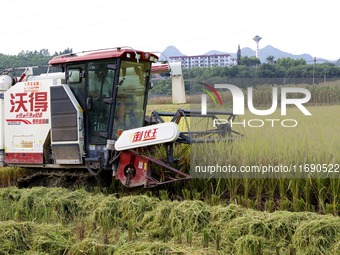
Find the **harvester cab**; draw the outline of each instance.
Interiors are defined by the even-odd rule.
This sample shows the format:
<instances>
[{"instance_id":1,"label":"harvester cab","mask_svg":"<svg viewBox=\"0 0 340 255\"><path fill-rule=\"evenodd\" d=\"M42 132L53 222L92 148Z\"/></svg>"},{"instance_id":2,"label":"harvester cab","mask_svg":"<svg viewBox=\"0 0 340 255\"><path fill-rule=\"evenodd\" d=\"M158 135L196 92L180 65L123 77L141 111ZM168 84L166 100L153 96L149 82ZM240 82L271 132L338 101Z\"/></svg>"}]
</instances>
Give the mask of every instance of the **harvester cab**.
<instances>
[{"instance_id":1,"label":"harvester cab","mask_svg":"<svg viewBox=\"0 0 340 255\"><path fill-rule=\"evenodd\" d=\"M144 123L151 66L153 62L157 61L157 56L150 53L118 48L119 49L72 54L56 57L48 63L53 66L59 66L65 74L65 85L51 87L52 125L52 151L54 142L58 142L58 152L53 153L53 159L62 163L68 163L68 158L77 158L78 162L84 164L90 172L95 173L105 170L112 170L112 153L114 144L123 130L143 127ZM83 157L78 157L81 155L79 146L73 144L76 138L65 140L65 133L71 124L70 122L80 130L83 146ZM69 88L74 96L74 102L69 102L69 105L80 106L67 108L66 100L73 101L67 94L65 88ZM57 137L53 133L58 127L60 131ZM74 113L77 111L82 112L82 117ZM56 109L55 117L52 109Z\"/></svg>"}]
</instances>

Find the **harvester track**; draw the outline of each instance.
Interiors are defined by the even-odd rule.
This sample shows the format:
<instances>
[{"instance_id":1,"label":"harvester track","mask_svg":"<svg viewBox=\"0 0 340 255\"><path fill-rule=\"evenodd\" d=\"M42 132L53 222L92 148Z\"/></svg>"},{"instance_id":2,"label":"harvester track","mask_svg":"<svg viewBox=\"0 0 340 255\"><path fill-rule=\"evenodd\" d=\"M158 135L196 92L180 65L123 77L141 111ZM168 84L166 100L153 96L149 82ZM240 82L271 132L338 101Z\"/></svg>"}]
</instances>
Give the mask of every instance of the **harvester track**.
<instances>
[{"instance_id":1,"label":"harvester track","mask_svg":"<svg viewBox=\"0 0 340 255\"><path fill-rule=\"evenodd\" d=\"M43 170L45 171L38 170L32 174L24 176L18 180L17 185L18 188L28 188L40 186L45 187L49 187L74 188L83 188L87 190L92 190L96 187L101 186L109 186L112 179L111 174L107 173L100 176L95 176L91 174L85 170L80 172L79 169L75 171L55 170Z\"/></svg>"}]
</instances>

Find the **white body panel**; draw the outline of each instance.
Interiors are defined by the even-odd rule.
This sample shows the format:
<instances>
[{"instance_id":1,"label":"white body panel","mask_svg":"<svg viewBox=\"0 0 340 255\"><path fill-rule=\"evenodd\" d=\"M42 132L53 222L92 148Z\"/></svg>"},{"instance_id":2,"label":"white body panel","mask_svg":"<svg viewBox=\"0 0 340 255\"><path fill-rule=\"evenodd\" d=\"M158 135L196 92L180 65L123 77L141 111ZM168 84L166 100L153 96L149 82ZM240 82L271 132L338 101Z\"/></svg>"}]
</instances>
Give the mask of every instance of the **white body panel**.
<instances>
[{"instance_id":1,"label":"white body panel","mask_svg":"<svg viewBox=\"0 0 340 255\"><path fill-rule=\"evenodd\" d=\"M4 139L5 141L4 124L4 117L3 119L4 113L4 94L0 92L0 150L4 150L5 146Z\"/></svg>"},{"instance_id":2,"label":"white body panel","mask_svg":"<svg viewBox=\"0 0 340 255\"><path fill-rule=\"evenodd\" d=\"M5 94L4 100L5 106L4 121L5 143L5 153L13 154L24 153L34 153L34 155L42 154L38 161L37 157L35 163L42 160L43 146L51 127L50 118L50 86L61 81L62 80L42 80L40 81L36 81L20 82L11 87Z\"/></svg>"},{"instance_id":3,"label":"white body panel","mask_svg":"<svg viewBox=\"0 0 340 255\"><path fill-rule=\"evenodd\" d=\"M179 128L177 124L173 122L168 122L164 123L158 124L123 131L118 139L115 144L115 149L118 151L126 150L134 148L143 147L152 145L165 143L175 141L179 136L180 132Z\"/></svg>"},{"instance_id":4,"label":"white body panel","mask_svg":"<svg viewBox=\"0 0 340 255\"><path fill-rule=\"evenodd\" d=\"M50 123L50 95L49 91L52 84L52 80L43 80L45 81L25 82L17 83L5 93L5 106L11 109L5 111L4 115L5 119L6 148L6 152L15 152L19 150L42 151L42 147L51 126Z\"/></svg>"},{"instance_id":5,"label":"white body panel","mask_svg":"<svg viewBox=\"0 0 340 255\"><path fill-rule=\"evenodd\" d=\"M63 72L58 72L56 73L46 73L35 76L29 76L25 79L28 81L44 80L49 79L60 79L64 80L65 78L65 73Z\"/></svg>"}]
</instances>

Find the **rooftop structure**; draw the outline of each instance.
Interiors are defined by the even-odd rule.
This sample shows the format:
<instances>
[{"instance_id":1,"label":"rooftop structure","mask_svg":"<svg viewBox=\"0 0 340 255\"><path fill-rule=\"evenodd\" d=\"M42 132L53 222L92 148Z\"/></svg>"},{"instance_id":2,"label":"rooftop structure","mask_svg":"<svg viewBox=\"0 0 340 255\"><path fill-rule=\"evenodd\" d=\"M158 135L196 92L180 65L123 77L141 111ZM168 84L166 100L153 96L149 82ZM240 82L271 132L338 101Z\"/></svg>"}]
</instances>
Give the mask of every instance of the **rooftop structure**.
<instances>
[{"instance_id":1,"label":"rooftop structure","mask_svg":"<svg viewBox=\"0 0 340 255\"><path fill-rule=\"evenodd\" d=\"M211 55L206 55L184 56L174 56L169 58L170 62L176 62L180 61L181 62L183 67L187 68L196 67L202 67L223 66L232 66L237 64L237 60L234 58L232 58L230 54L215 54Z\"/></svg>"}]
</instances>

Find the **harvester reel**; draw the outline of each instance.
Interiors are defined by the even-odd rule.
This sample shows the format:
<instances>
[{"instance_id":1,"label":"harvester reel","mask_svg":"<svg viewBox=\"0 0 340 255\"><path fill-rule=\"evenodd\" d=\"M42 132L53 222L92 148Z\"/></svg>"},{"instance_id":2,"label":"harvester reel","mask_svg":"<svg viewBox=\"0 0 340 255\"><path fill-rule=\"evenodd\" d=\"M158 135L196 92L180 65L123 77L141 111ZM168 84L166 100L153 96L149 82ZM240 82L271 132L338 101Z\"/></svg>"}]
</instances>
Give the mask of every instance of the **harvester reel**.
<instances>
[{"instance_id":1,"label":"harvester reel","mask_svg":"<svg viewBox=\"0 0 340 255\"><path fill-rule=\"evenodd\" d=\"M129 165L125 166L124 170L124 174L126 177L126 181L125 186L129 187L130 183L130 180L134 178L136 174L136 170L134 166L131 164L127 164Z\"/></svg>"}]
</instances>

